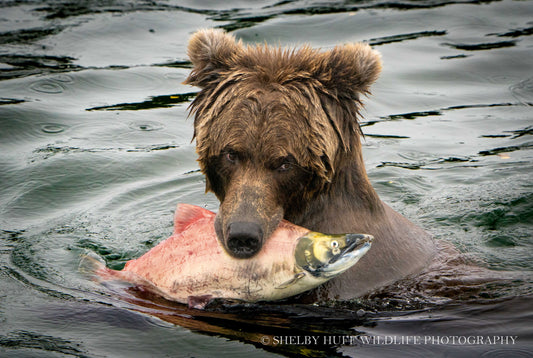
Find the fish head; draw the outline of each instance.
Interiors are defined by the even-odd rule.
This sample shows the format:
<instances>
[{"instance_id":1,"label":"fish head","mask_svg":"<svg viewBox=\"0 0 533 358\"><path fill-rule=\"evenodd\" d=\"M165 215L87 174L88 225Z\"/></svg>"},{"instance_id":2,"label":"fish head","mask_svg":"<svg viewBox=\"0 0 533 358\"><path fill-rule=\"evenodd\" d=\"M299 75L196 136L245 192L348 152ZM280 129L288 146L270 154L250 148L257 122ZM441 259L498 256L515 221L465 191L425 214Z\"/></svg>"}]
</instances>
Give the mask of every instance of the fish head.
<instances>
[{"instance_id":1,"label":"fish head","mask_svg":"<svg viewBox=\"0 0 533 358\"><path fill-rule=\"evenodd\" d=\"M373 236L365 234L342 234L328 235L315 232L311 232L300 238L295 248L295 254L296 264L306 272L317 278L328 279L343 273L358 262L360 258L364 256L370 248L373 240Z\"/></svg>"}]
</instances>

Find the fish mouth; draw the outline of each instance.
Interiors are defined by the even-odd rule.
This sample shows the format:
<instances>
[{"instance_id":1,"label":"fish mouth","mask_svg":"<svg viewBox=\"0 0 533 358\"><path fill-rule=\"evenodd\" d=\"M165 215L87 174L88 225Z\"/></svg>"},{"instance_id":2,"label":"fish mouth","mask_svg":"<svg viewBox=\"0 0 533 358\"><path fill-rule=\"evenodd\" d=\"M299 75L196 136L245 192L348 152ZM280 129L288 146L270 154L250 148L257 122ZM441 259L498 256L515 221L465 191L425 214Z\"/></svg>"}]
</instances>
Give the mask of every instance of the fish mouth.
<instances>
[{"instance_id":1,"label":"fish mouth","mask_svg":"<svg viewBox=\"0 0 533 358\"><path fill-rule=\"evenodd\" d=\"M373 240L373 236L365 234L346 234L346 241L347 245L339 254L335 255L328 261L327 265L332 265L344 259L349 258L353 259L362 257L369 249Z\"/></svg>"},{"instance_id":2,"label":"fish mouth","mask_svg":"<svg viewBox=\"0 0 533 358\"><path fill-rule=\"evenodd\" d=\"M328 261L310 271L308 271L316 277L330 278L338 275L346 271L354 265L367 253L370 248L374 238L372 235L364 234L347 234L345 238L346 242L346 246L336 254L331 257Z\"/></svg>"}]
</instances>

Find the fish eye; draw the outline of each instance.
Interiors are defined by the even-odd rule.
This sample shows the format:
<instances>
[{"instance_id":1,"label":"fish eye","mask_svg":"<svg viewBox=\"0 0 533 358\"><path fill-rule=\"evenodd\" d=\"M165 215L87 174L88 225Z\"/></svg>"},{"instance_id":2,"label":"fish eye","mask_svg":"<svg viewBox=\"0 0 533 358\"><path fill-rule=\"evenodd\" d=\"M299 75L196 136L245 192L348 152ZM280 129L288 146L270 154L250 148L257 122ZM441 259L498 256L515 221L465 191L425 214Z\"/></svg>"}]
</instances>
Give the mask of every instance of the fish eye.
<instances>
[{"instance_id":1,"label":"fish eye","mask_svg":"<svg viewBox=\"0 0 533 358\"><path fill-rule=\"evenodd\" d=\"M339 247L339 242L335 240L334 239L331 243L331 249L332 247L331 253L334 255L338 255L341 251Z\"/></svg>"}]
</instances>

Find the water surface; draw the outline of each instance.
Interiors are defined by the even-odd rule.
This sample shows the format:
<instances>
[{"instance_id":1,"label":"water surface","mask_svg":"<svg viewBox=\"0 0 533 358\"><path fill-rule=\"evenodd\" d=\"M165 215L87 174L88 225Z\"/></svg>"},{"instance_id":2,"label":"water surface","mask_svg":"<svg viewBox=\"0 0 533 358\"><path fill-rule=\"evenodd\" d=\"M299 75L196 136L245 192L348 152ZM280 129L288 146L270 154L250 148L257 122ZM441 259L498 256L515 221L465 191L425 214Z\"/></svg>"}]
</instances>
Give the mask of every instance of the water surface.
<instances>
[{"instance_id":1,"label":"water surface","mask_svg":"<svg viewBox=\"0 0 533 358\"><path fill-rule=\"evenodd\" d=\"M533 87L532 62L533 4L528 1L226 1L76 2L60 1L3 1L0 9L0 355L12 357L137 357L360 356L381 357L404 356L527 357L533 353L531 272L533 268L532 122ZM371 181L384 201L438 238L453 245L480 265L521 278L504 284L483 284L438 298L386 295L351 302L316 305L245 305L222 303L202 313L142 293L97 285L77 270L82 253L98 254L116 269L171 235L173 210L179 201L217 210L219 204L213 195L204 193L204 178L198 170L187 106L199 89L180 84L191 70L186 54L187 39L197 28L222 27L246 42L264 41L281 46L307 43L327 50L346 42L367 41L383 54L384 70L367 101L362 123L364 156ZM484 341L453 343L444 339L452 336L483 337ZM392 343L389 339L409 336L435 340ZM289 335L318 341L280 341ZM489 337L508 337L506 342L488 342ZM360 337L384 339L369 343ZM358 338L343 342L339 337Z\"/></svg>"}]
</instances>

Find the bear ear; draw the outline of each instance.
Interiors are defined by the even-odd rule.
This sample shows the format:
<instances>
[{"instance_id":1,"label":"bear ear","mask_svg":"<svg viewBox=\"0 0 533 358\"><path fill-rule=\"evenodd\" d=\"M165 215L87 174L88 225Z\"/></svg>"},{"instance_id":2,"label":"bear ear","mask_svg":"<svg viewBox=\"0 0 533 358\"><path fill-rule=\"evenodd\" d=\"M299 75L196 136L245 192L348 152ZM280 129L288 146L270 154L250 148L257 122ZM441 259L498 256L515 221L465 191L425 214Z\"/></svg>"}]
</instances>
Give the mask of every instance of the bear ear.
<instances>
[{"instance_id":1,"label":"bear ear","mask_svg":"<svg viewBox=\"0 0 533 358\"><path fill-rule=\"evenodd\" d=\"M188 55L194 67L188 78L184 82L184 84L194 85L202 88L219 77L219 72L231 66L235 59L235 55L241 51L242 45L240 41L236 42L234 36L230 35L219 29L205 29L197 32L193 35L189 41L188 48Z\"/></svg>"},{"instance_id":2,"label":"bear ear","mask_svg":"<svg viewBox=\"0 0 533 358\"><path fill-rule=\"evenodd\" d=\"M360 43L356 43L336 47L332 50L322 53L321 66L317 66L316 78L323 84L327 91L337 97L347 97L355 100L359 100L359 93L368 94L370 87L378 78L382 68L381 57L380 53L372 49L368 44Z\"/></svg>"}]
</instances>

